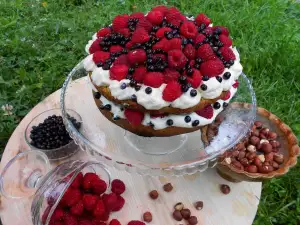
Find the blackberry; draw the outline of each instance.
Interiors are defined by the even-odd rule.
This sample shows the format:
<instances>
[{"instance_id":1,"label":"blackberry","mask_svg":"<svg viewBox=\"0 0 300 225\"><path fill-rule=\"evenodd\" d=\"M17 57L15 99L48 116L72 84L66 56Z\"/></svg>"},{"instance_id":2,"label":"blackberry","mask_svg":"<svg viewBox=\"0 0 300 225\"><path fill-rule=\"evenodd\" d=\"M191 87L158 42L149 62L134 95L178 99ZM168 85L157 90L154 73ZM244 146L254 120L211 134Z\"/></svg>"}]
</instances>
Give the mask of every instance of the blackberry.
<instances>
[{"instance_id":1,"label":"blackberry","mask_svg":"<svg viewBox=\"0 0 300 225\"><path fill-rule=\"evenodd\" d=\"M199 125L199 120L194 120L192 123L193 128L194 127Z\"/></svg>"},{"instance_id":2,"label":"blackberry","mask_svg":"<svg viewBox=\"0 0 300 225\"><path fill-rule=\"evenodd\" d=\"M189 123L191 121L191 117L189 116L185 116L184 120L185 120L186 123Z\"/></svg>"},{"instance_id":3,"label":"blackberry","mask_svg":"<svg viewBox=\"0 0 300 225\"><path fill-rule=\"evenodd\" d=\"M166 121L166 122L168 126L172 126L173 124L173 120L169 119Z\"/></svg>"},{"instance_id":4,"label":"blackberry","mask_svg":"<svg viewBox=\"0 0 300 225\"><path fill-rule=\"evenodd\" d=\"M203 84L202 83L200 87L203 91L207 90L207 85Z\"/></svg>"},{"instance_id":5,"label":"blackberry","mask_svg":"<svg viewBox=\"0 0 300 225\"><path fill-rule=\"evenodd\" d=\"M151 87L147 87L145 90L146 95L147 94L151 94L152 92L152 88Z\"/></svg>"},{"instance_id":6,"label":"blackberry","mask_svg":"<svg viewBox=\"0 0 300 225\"><path fill-rule=\"evenodd\" d=\"M190 96L193 97L195 97L197 95L197 91L194 89L193 88L190 92Z\"/></svg>"},{"instance_id":7,"label":"blackberry","mask_svg":"<svg viewBox=\"0 0 300 225\"><path fill-rule=\"evenodd\" d=\"M108 110L109 112L111 109L111 105L110 104L106 104L104 107L104 109Z\"/></svg>"},{"instance_id":8,"label":"blackberry","mask_svg":"<svg viewBox=\"0 0 300 225\"><path fill-rule=\"evenodd\" d=\"M223 76L224 79L227 80L231 77L231 73L229 72L225 72Z\"/></svg>"},{"instance_id":9,"label":"blackberry","mask_svg":"<svg viewBox=\"0 0 300 225\"><path fill-rule=\"evenodd\" d=\"M208 81L209 80L209 76L206 75L202 77L203 82L204 81Z\"/></svg>"},{"instance_id":10,"label":"blackberry","mask_svg":"<svg viewBox=\"0 0 300 225\"><path fill-rule=\"evenodd\" d=\"M213 104L213 108L218 109L221 107L220 103L218 102L216 102Z\"/></svg>"},{"instance_id":11,"label":"blackberry","mask_svg":"<svg viewBox=\"0 0 300 225\"><path fill-rule=\"evenodd\" d=\"M220 76L216 76L216 79L219 80L217 81L221 83L222 82L222 78Z\"/></svg>"},{"instance_id":12,"label":"blackberry","mask_svg":"<svg viewBox=\"0 0 300 225\"><path fill-rule=\"evenodd\" d=\"M94 92L94 98L99 99L100 99L101 95L99 92Z\"/></svg>"}]
</instances>

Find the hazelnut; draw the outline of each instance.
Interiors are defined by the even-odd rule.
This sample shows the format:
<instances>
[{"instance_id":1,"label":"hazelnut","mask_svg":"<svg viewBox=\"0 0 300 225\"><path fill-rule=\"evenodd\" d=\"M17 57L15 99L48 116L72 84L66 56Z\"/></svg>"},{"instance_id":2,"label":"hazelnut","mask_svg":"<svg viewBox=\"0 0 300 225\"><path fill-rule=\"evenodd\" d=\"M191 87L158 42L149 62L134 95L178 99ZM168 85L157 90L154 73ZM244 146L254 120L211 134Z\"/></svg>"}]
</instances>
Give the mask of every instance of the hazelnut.
<instances>
[{"instance_id":1,"label":"hazelnut","mask_svg":"<svg viewBox=\"0 0 300 225\"><path fill-rule=\"evenodd\" d=\"M272 165L274 169L278 169L279 168L279 164L277 162L273 161L271 165Z\"/></svg>"},{"instance_id":2,"label":"hazelnut","mask_svg":"<svg viewBox=\"0 0 300 225\"><path fill-rule=\"evenodd\" d=\"M247 158L242 158L240 161L240 162L244 167L249 165L249 162Z\"/></svg>"},{"instance_id":3,"label":"hazelnut","mask_svg":"<svg viewBox=\"0 0 300 225\"><path fill-rule=\"evenodd\" d=\"M220 189L222 193L227 195L228 194L230 193L230 187L228 185L224 184L222 184L221 186L220 184Z\"/></svg>"},{"instance_id":4,"label":"hazelnut","mask_svg":"<svg viewBox=\"0 0 300 225\"><path fill-rule=\"evenodd\" d=\"M243 170L243 167L241 163L237 161L235 161L230 164L237 169L242 170Z\"/></svg>"},{"instance_id":5,"label":"hazelnut","mask_svg":"<svg viewBox=\"0 0 300 225\"><path fill-rule=\"evenodd\" d=\"M151 212L145 212L143 215L143 220L148 223L150 223L152 220L152 216Z\"/></svg>"},{"instance_id":6,"label":"hazelnut","mask_svg":"<svg viewBox=\"0 0 300 225\"><path fill-rule=\"evenodd\" d=\"M253 145L257 145L259 143L260 139L258 137L254 136L253 135L250 139L250 143Z\"/></svg>"},{"instance_id":7,"label":"hazelnut","mask_svg":"<svg viewBox=\"0 0 300 225\"><path fill-rule=\"evenodd\" d=\"M282 164L284 161L284 156L281 154L275 153L273 158L275 162L279 163L277 164Z\"/></svg>"},{"instance_id":8,"label":"hazelnut","mask_svg":"<svg viewBox=\"0 0 300 225\"><path fill-rule=\"evenodd\" d=\"M259 142L256 146L257 151L258 150L261 150L261 144Z\"/></svg>"},{"instance_id":9,"label":"hazelnut","mask_svg":"<svg viewBox=\"0 0 300 225\"><path fill-rule=\"evenodd\" d=\"M258 156L254 158L253 163L255 165L258 167L260 167L262 165L262 161L260 160Z\"/></svg>"},{"instance_id":10,"label":"hazelnut","mask_svg":"<svg viewBox=\"0 0 300 225\"><path fill-rule=\"evenodd\" d=\"M173 213L173 218L177 221L181 221L183 218L179 210L175 210Z\"/></svg>"},{"instance_id":11,"label":"hazelnut","mask_svg":"<svg viewBox=\"0 0 300 225\"><path fill-rule=\"evenodd\" d=\"M198 210L202 210L203 206L203 201L198 201L194 203L194 207Z\"/></svg>"},{"instance_id":12,"label":"hazelnut","mask_svg":"<svg viewBox=\"0 0 300 225\"><path fill-rule=\"evenodd\" d=\"M255 121L254 124L255 125L257 129L261 129L263 125L261 121Z\"/></svg>"},{"instance_id":13,"label":"hazelnut","mask_svg":"<svg viewBox=\"0 0 300 225\"><path fill-rule=\"evenodd\" d=\"M193 216L191 216L188 220L189 225L194 225L198 224L198 222L197 217Z\"/></svg>"},{"instance_id":14,"label":"hazelnut","mask_svg":"<svg viewBox=\"0 0 300 225\"><path fill-rule=\"evenodd\" d=\"M267 138L266 135L260 133L259 136L260 139L266 139Z\"/></svg>"},{"instance_id":15,"label":"hazelnut","mask_svg":"<svg viewBox=\"0 0 300 225\"><path fill-rule=\"evenodd\" d=\"M227 164L231 164L231 158L230 157L226 157L224 160Z\"/></svg>"},{"instance_id":16,"label":"hazelnut","mask_svg":"<svg viewBox=\"0 0 300 225\"><path fill-rule=\"evenodd\" d=\"M253 132L252 130L251 136L254 136L259 137L259 133L260 134L258 130L254 130Z\"/></svg>"},{"instance_id":17,"label":"hazelnut","mask_svg":"<svg viewBox=\"0 0 300 225\"><path fill-rule=\"evenodd\" d=\"M273 161L273 159L274 153L272 152L265 154L265 161L269 162L272 161Z\"/></svg>"},{"instance_id":18,"label":"hazelnut","mask_svg":"<svg viewBox=\"0 0 300 225\"><path fill-rule=\"evenodd\" d=\"M233 157L237 157L239 155L239 151L235 150L237 151L233 151L232 154Z\"/></svg>"},{"instance_id":19,"label":"hazelnut","mask_svg":"<svg viewBox=\"0 0 300 225\"><path fill-rule=\"evenodd\" d=\"M183 218L187 220L188 219L189 219L191 215L191 211L189 209L185 208L186 209L182 209L180 212Z\"/></svg>"},{"instance_id":20,"label":"hazelnut","mask_svg":"<svg viewBox=\"0 0 300 225\"><path fill-rule=\"evenodd\" d=\"M246 148L245 147L244 143L238 143L235 147L236 150L238 151L242 151Z\"/></svg>"},{"instance_id":21,"label":"hazelnut","mask_svg":"<svg viewBox=\"0 0 300 225\"><path fill-rule=\"evenodd\" d=\"M242 151L240 153L239 151L238 160L240 160L245 157L246 153Z\"/></svg>"},{"instance_id":22,"label":"hazelnut","mask_svg":"<svg viewBox=\"0 0 300 225\"><path fill-rule=\"evenodd\" d=\"M259 172L262 173L268 173L273 171L273 167L272 166L267 164L263 164L260 168L259 166Z\"/></svg>"},{"instance_id":23,"label":"hazelnut","mask_svg":"<svg viewBox=\"0 0 300 225\"><path fill-rule=\"evenodd\" d=\"M257 173L258 169L256 165L250 165L246 167L245 170L250 173Z\"/></svg>"},{"instance_id":24,"label":"hazelnut","mask_svg":"<svg viewBox=\"0 0 300 225\"><path fill-rule=\"evenodd\" d=\"M277 140L273 140L269 142L272 146L273 148L277 148L280 147L280 142L276 141Z\"/></svg>"},{"instance_id":25,"label":"hazelnut","mask_svg":"<svg viewBox=\"0 0 300 225\"><path fill-rule=\"evenodd\" d=\"M261 162L265 162L265 156L263 155L258 155L257 157Z\"/></svg>"},{"instance_id":26,"label":"hazelnut","mask_svg":"<svg viewBox=\"0 0 300 225\"><path fill-rule=\"evenodd\" d=\"M265 139L261 139L260 142L260 144L267 143L269 143L269 141Z\"/></svg>"},{"instance_id":27,"label":"hazelnut","mask_svg":"<svg viewBox=\"0 0 300 225\"><path fill-rule=\"evenodd\" d=\"M256 157L256 153L254 152L249 152L246 154L246 158L249 160L251 160L255 158Z\"/></svg>"},{"instance_id":28,"label":"hazelnut","mask_svg":"<svg viewBox=\"0 0 300 225\"><path fill-rule=\"evenodd\" d=\"M272 152L272 145L268 143L263 143L262 146L262 148L261 148L264 153L268 153Z\"/></svg>"},{"instance_id":29,"label":"hazelnut","mask_svg":"<svg viewBox=\"0 0 300 225\"><path fill-rule=\"evenodd\" d=\"M280 152L279 151L279 149L275 148L273 148L273 152L276 153Z\"/></svg>"},{"instance_id":30,"label":"hazelnut","mask_svg":"<svg viewBox=\"0 0 300 225\"><path fill-rule=\"evenodd\" d=\"M168 183L164 185L163 188L165 192L171 192L173 189L173 187L171 183Z\"/></svg>"},{"instance_id":31,"label":"hazelnut","mask_svg":"<svg viewBox=\"0 0 300 225\"><path fill-rule=\"evenodd\" d=\"M175 204L174 208L175 210L179 210L179 211L183 209L184 207L183 203L181 202L179 202Z\"/></svg>"},{"instance_id":32,"label":"hazelnut","mask_svg":"<svg viewBox=\"0 0 300 225\"><path fill-rule=\"evenodd\" d=\"M277 133L273 132L269 132L267 136L269 140L275 140L277 137Z\"/></svg>"},{"instance_id":33,"label":"hazelnut","mask_svg":"<svg viewBox=\"0 0 300 225\"><path fill-rule=\"evenodd\" d=\"M269 129L267 128L263 128L260 130L260 134L262 134L266 136L268 135L269 131Z\"/></svg>"},{"instance_id":34,"label":"hazelnut","mask_svg":"<svg viewBox=\"0 0 300 225\"><path fill-rule=\"evenodd\" d=\"M149 192L149 195L151 199L157 199L159 195L159 193L155 190L151 190L153 191Z\"/></svg>"},{"instance_id":35,"label":"hazelnut","mask_svg":"<svg viewBox=\"0 0 300 225\"><path fill-rule=\"evenodd\" d=\"M253 145L248 145L247 150L250 152L256 152L256 147Z\"/></svg>"}]
</instances>

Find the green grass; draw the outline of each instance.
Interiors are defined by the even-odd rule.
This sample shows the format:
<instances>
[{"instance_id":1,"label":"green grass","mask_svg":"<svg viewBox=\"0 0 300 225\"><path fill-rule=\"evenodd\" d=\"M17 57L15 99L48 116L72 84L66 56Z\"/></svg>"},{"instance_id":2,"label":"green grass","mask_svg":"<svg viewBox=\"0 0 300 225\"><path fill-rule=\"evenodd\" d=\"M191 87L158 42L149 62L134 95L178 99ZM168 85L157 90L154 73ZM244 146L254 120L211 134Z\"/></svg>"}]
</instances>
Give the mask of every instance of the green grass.
<instances>
[{"instance_id":1,"label":"green grass","mask_svg":"<svg viewBox=\"0 0 300 225\"><path fill-rule=\"evenodd\" d=\"M115 15L135 11L147 11L153 6L159 4L173 5L181 9L184 13L195 15L201 11L205 12L214 20L214 24L221 24L230 28L231 34L234 38L234 44L239 47L244 68L244 72L253 80L259 106L265 107L277 115L293 128L299 138L300 130L300 4L291 1L279 0L229 0L155 1L151 0L137 1L69 0L45 1L44 5L39 0L9 0L0 0L0 105L8 103L14 106L13 115L9 116L0 115L0 149L4 149L6 142L21 119L29 112L31 108L61 86L67 74L78 61L84 57L84 46L94 32L104 25L109 23ZM265 225L273 224L292 225L300 224L300 167L298 166L282 177L263 183L263 191L257 215L254 224Z\"/></svg>"}]
</instances>

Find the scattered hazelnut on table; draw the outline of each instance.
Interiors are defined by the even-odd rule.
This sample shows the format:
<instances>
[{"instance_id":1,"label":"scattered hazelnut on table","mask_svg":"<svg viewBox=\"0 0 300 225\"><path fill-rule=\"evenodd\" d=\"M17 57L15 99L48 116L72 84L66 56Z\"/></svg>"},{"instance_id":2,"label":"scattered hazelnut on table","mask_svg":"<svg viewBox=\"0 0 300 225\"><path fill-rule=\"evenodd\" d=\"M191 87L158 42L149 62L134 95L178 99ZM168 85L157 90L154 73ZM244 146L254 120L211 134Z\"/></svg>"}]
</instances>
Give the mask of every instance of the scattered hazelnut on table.
<instances>
[{"instance_id":1,"label":"scattered hazelnut on table","mask_svg":"<svg viewBox=\"0 0 300 225\"><path fill-rule=\"evenodd\" d=\"M163 188L165 192L171 192L173 189L173 187L171 183L168 183L164 185Z\"/></svg>"},{"instance_id":2,"label":"scattered hazelnut on table","mask_svg":"<svg viewBox=\"0 0 300 225\"><path fill-rule=\"evenodd\" d=\"M179 210L175 210L173 213L173 218L177 221L181 221L183 218L180 211Z\"/></svg>"},{"instance_id":3,"label":"scattered hazelnut on table","mask_svg":"<svg viewBox=\"0 0 300 225\"><path fill-rule=\"evenodd\" d=\"M224 194L229 194L230 192L230 187L229 186L225 184L221 184L220 187L221 192Z\"/></svg>"},{"instance_id":4,"label":"scattered hazelnut on table","mask_svg":"<svg viewBox=\"0 0 300 225\"><path fill-rule=\"evenodd\" d=\"M150 192L149 193L150 198L155 200L156 199L158 198L159 194L156 190L153 190Z\"/></svg>"},{"instance_id":5,"label":"scattered hazelnut on table","mask_svg":"<svg viewBox=\"0 0 300 225\"><path fill-rule=\"evenodd\" d=\"M198 201L194 203L194 207L198 210L202 210L203 206L203 201Z\"/></svg>"},{"instance_id":6,"label":"scattered hazelnut on table","mask_svg":"<svg viewBox=\"0 0 300 225\"><path fill-rule=\"evenodd\" d=\"M188 219L189 219L191 215L191 211L189 209L185 208L186 209L182 209L180 212L183 218L187 220Z\"/></svg>"},{"instance_id":7,"label":"scattered hazelnut on table","mask_svg":"<svg viewBox=\"0 0 300 225\"><path fill-rule=\"evenodd\" d=\"M179 210L179 211L183 209L184 207L183 203L181 202L179 202L175 204L174 207L175 210Z\"/></svg>"},{"instance_id":8,"label":"scattered hazelnut on table","mask_svg":"<svg viewBox=\"0 0 300 225\"><path fill-rule=\"evenodd\" d=\"M198 222L197 217L193 216L191 216L188 220L189 225L194 225L198 224Z\"/></svg>"},{"instance_id":9,"label":"scattered hazelnut on table","mask_svg":"<svg viewBox=\"0 0 300 225\"><path fill-rule=\"evenodd\" d=\"M150 223L152 220L152 216L151 212L147 211L149 212L145 212L143 215L143 220L148 223Z\"/></svg>"}]
</instances>

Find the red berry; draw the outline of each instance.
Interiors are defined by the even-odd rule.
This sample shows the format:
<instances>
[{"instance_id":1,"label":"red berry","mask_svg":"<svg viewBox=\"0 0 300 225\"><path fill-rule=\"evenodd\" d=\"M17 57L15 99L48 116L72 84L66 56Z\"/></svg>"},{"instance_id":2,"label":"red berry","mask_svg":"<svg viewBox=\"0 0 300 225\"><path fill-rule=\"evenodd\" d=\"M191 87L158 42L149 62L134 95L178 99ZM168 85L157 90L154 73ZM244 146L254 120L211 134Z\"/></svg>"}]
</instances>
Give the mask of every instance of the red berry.
<instances>
[{"instance_id":1,"label":"red berry","mask_svg":"<svg viewBox=\"0 0 300 225\"><path fill-rule=\"evenodd\" d=\"M163 50L163 51L167 52L169 51L171 46L171 42L165 38L161 39L160 41L153 45L152 49L154 50L159 49Z\"/></svg>"},{"instance_id":2,"label":"red berry","mask_svg":"<svg viewBox=\"0 0 300 225\"><path fill-rule=\"evenodd\" d=\"M178 26L177 24L174 24L174 22L179 21L180 23L181 16L180 18L181 13L180 12L177 8L173 7L169 8L169 9L165 17L166 17L166 21L169 23L173 23L171 24Z\"/></svg>"},{"instance_id":3,"label":"red berry","mask_svg":"<svg viewBox=\"0 0 300 225\"><path fill-rule=\"evenodd\" d=\"M203 42L206 37L206 36L202 34L198 34L195 39L194 41L195 45L199 43L203 43Z\"/></svg>"},{"instance_id":4,"label":"red berry","mask_svg":"<svg viewBox=\"0 0 300 225\"><path fill-rule=\"evenodd\" d=\"M54 221L54 222L50 220L50 221L49 225L64 225L64 223L59 221Z\"/></svg>"},{"instance_id":5,"label":"red berry","mask_svg":"<svg viewBox=\"0 0 300 225\"><path fill-rule=\"evenodd\" d=\"M192 44L187 44L183 50L184 55L190 60L194 59L195 57L196 51Z\"/></svg>"},{"instance_id":6,"label":"red berry","mask_svg":"<svg viewBox=\"0 0 300 225\"><path fill-rule=\"evenodd\" d=\"M93 219L92 221L92 225L108 225L106 223L97 219Z\"/></svg>"},{"instance_id":7,"label":"red berry","mask_svg":"<svg viewBox=\"0 0 300 225\"><path fill-rule=\"evenodd\" d=\"M189 63L190 66L193 67L194 67L195 63L195 60L190 60Z\"/></svg>"},{"instance_id":8,"label":"red berry","mask_svg":"<svg viewBox=\"0 0 300 225\"><path fill-rule=\"evenodd\" d=\"M211 105L207 105L206 107L195 112L198 114L198 115L203 117L207 119L211 119L213 116L213 109Z\"/></svg>"},{"instance_id":9,"label":"red berry","mask_svg":"<svg viewBox=\"0 0 300 225\"><path fill-rule=\"evenodd\" d=\"M178 72L174 69L166 68L164 72L164 82L167 83L171 82L172 81L177 81L180 75L179 72Z\"/></svg>"},{"instance_id":10,"label":"red berry","mask_svg":"<svg viewBox=\"0 0 300 225\"><path fill-rule=\"evenodd\" d=\"M110 34L111 33L111 29L109 28L104 28L100 29L97 33L97 37L104 37Z\"/></svg>"},{"instance_id":11,"label":"red berry","mask_svg":"<svg viewBox=\"0 0 300 225\"><path fill-rule=\"evenodd\" d=\"M134 80L138 82L138 83L142 83L144 79L144 77L147 72L147 71L146 67L142 66L141 66L137 68L136 68L133 74L133 76Z\"/></svg>"},{"instance_id":12,"label":"red berry","mask_svg":"<svg viewBox=\"0 0 300 225\"><path fill-rule=\"evenodd\" d=\"M208 35L212 35L213 33L213 28L211 27L206 27L204 30L205 34Z\"/></svg>"},{"instance_id":13,"label":"red berry","mask_svg":"<svg viewBox=\"0 0 300 225\"><path fill-rule=\"evenodd\" d=\"M235 89L236 88L239 86L239 83L237 79L234 84L232 85Z\"/></svg>"},{"instance_id":14,"label":"red berry","mask_svg":"<svg viewBox=\"0 0 300 225\"><path fill-rule=\"evenodd\" d=\"M120 81L126 78L126 76L128 72L128 66L126 65L120 64L116 64L118 65L113 65L110 70L109 73L110 71L110 79L112 80L116 80Z\"/></svg>"},{"instance_id":15,"label":"red berry","mask_svg":"<svg viewBox=\"0 0 300 225\"><path fill-rule=\"evenodd\" d=\"M146 57L146 53L145 50L141 49L136 49L131 51L127 54L127 55L129 63L133 65L137 63L141 63L145 62L147 55Z\"/></svg>"},{"instance_id":16,"label":"red berry","mask_svg":"<svg viewBox=\"0 0 300 225\"><path fill-rule=\"evenodd\" d=\"M187 77L189 78L187 79L190 84L191 82L192 87L196 89L197 88L199 87L201 82L202 82L202 76L199 70L195 69L193 69L193 73L191 77Z\"/></svg>"},{"instance_id":17,"label":"red berry","mask_svg":"<svg viewBox=\"0 0 300 225\"><path fill-rule=\"evenodd\" d=\"M79 174L78 172L78 174L73 181L71 185L72 188L79 188L81 185L83 181L83 175L81 171Z\"/></svg>"},{"instance_id":18,"label":"red berry","mask_svg":"<svg viewBox=\"0 0 300 225\"><path fill-rule=\"evenodd\" d=\"M164 16L162 12L158 11L150 11L147 15L146 17L148 20L149 21L154 25L158 25L162 23Z\"/></svg>"},{"instance_id":19,"label":"red berry","mask_svg":"<svg viewBox=\"0 0 300 225\"><path fill-rule=\"evenodd\" d=\"M61 200L61 203L66 206L71 206L75 204L80 200L81 200L81 194L80 190L71 188L68 188Z\"/></svg>"},{"instance_id":20,"label":"red berry","mask_svg":"<svg viewBox=\"0 0 300 225\"><path fill-rule=\"evenodd\" d=\"M101 179L96 179L98 180L94 180L92 183L92 189L94 194L99 195L103 194L106 190L107 189L107 185L105 181Z\"/></svg>"},{"instance_id":21,"label":"red berry","mask_svg":"<svg viewBox=\"0 0 300 225\"><path fill-rule=\"evenodd\" d=\"M76 204L72 206L70 210L71 214L76 215L74 216L78 216L82 214L84 209L83 201L81 199L80 201L76 203Z\"/></svg>"},{"instance_id":22,"label":"red berry","mask_svg":"<svg viewBox=\"0 0 300 225\"><path fill-rule=\"evenodd\" d=\"M208 60L216 58L215 54L213 50L209 44L205 44L201 46L200 46L197 51L197 57L201 57L200 58L205 61Z\"/></svg>"},{"instance_id":23,"label":"red berry","mask_svg":"<svg viewBox=\"0 0 300 225\"><path fill-rule=\"evenodd\" d=\"M102 51L98 51L94 53L93 56L93 60L95 64L98 64L99 62L104 63L105 61L106 60L110 58L110 54L111 53Z\"/></svg>"},{"instance_id":24,"label":"red berry","mask_svg":"<svg viewBox=\"0 0 300 225\"><path fill-rule=\"evenodd\" d=\"M126 118L131 125L136 126L140 125L142 122L144 117L144 113L141 112L128 109L125 109L124 113Z\"/></svg>"},{"instance_id":25,"label":"red berry","mask_svg":"<svg viewBox=\"0 0 300 225\"><path fill-rule=\"evenodd\" d=\"M139 19L139 20L136 26L136 29L143 28L148 32L150 32L152 29L152 25L146 18L143 18Z\"/></svg>"},{"instance_id":26,"label":"red berry","mask_svg":"<svg viewBox=\"0 0 300 225\"><path fill-rule=\"evenodd\" d=\"M138 28L133 32L131 41L135 44L137 43L141 43L141 44L146 42L150 40L150 37L146 30L142 28Z\"/></svg>"},{"instance_id":27,"label":"red berry","mask_svg":"<svg viewBox=\"0 0 300 225\"><path fill-rule=\"evenodd\" d=\"M128 24L128 22L129 16L127 15L118 15L113 19L112 24L112 26L114 31L117 32L122 29L125 28L127 28Z\"/></svg>"},{"instance_id":28,"label":"red berry","mask_svg":"<svg viewBox=\"0 0 300 225\"><path fill-rule=\"evenodd\" d=\"M181 89L181 85L177 82L176 81L172 81L168 83L163 91L163 93L162 98L166 101L171 102L175 100L179 97L180 97L182 93Z\"/></svg>"},{"instance_id":29,"label":"red berry","mask_svg":"<svg viewBox=\"0 0 300 225\"><path fill-rule=\"evenodd\" d=\"M99 198L98 197L98 196L90 194L84 194L82 199L83 203L83 205L85 209L86 210L90 211L94 209Z\"/></svg>"},{"instance_id":30,"label":"red berry","mask_svg":"<svg viewBox=\"0 0 300 225\"><path fill-rule=\"evenodd\" d=\"M174 38L169 41L170 42L170 46L169 49L172 50L177 49L181 50L181 44L182 42L180 38Z\"/></svg>"},{"instance_id":31,"label":"red berry","mask_svg":"<svg viewBox=\"0 0 300 225\"><path fill-rule=\"evenodd\" d=\"M127 55L123 54L124 55L120 55L114 62L114 65L122 64L126 65L129 64Z\"/></svg>"},{"instance_id":32,"label":"red berry","mask_svg":"<svg viewBox=\"0 0 300 225\"><path fill-rule=\"evenodd\" d=\"M112 181L111 186L111 191L116 194L119 195L120 195L125 192L126 188L126 187L123 181L119 180L120 179L116 179Z\"/></svg>"},{"instance_id":33,"label":"red berry","mask_svg":"<svg viewBox=\"0 0 300 225\"><path fill-rule=\"evenodd\" d=\"M51 220L58 221L64 220L63 219L64 215L64 211L62 209L58 208L53 212L52 218L51 216Z\"/></svg>"},{"instance_id":34,"label":"red berry","mask_svg":"<svg viewBox=\"0 0 300 225\"><path fill-rule=\"evenodd\" d=\"M201 73L203 76L206 75L210 77L218 76L219 75L224 71L224 66L222 61L218 59L213 59L215 60L211 60L204 62L200 65L200 69Z\"/></svg>"},{"instance_id":35,"label":"red berry","mask_svg":"<svg viewBox=\"0 0 300 225\"><path fill-rule=\"evenodd\" d=\"M132 49L130 48L135 44L131 41L130 41L128 42L127 42L125 46L127 50L128 49Z\"/></svg>"},{"instance_id":36,"label":"red berry","mask_svg":"<svg viewBox=\"0 0 300 225\"><path fill-rule=\"evenodd\" d=\"M95 207L93 211L93 215L97 218L101 218L106 212L106 210L103 200L99 199L97 202Z\"/></svg>"},{"instance_id":37,"label":"red berry","mask_svg":"<svg viewBox=\"0 0 300 225\"><path fill-rule=\"evenodd\" d=\"M104 194L102 197L104 204L107 210L109 210L109 211L113 209L118 199L117 195L115 193L111 193L109 194ZM126 111L125 109L125 113L126 115Z\"/></svg>"},{"instance_id":38,"label":"red berry","mask_svg":"<svg viewBox=\"0 0 300 225\"><path fill-rule=\"evenodd\" d=\"M145 225L145 223L140 221L134 220L132 221L131 221L126 225Z\"/></svg>"},{"instance_id":39,"label":"red berry","mask_svg":"<svg viewBox=\"0 0 300 225\"><path fill-rule=\"evenodd\" d=\"M78 224L79 225L93 225L91 221L89 220L80 220Z\"/></svg>"},{"instance_id":40,"label":"red berry","mask_svg":"<svg viewBox=\"0 0 300 225\"><path fill-rule=\"evenodd\" d=\"M175 7L170 7L167 12L167 14L169 14L180 13L179 9Z\"/></svg>"},{"instance_id":41,"label":"red berry","mask_svg":"<svg viewBox=\"0 0 300 225\"><path fill-rule=\"evenodd\" d=\"M196 27L194 23L192 22L187 22L183 23L180 27L180 34L187 38L192 38L193 40L196 36L198 32Z\"/></svg>"},{"instance_id":42,"label":"red berry","mask_svg":"<svg viewBox=\"0 0 300 225\"><path fill-rule=\"evenodd\" d=\"M220 29L221 30L221 34L227 36L228 37L229 36L229 32L228 28L227 28L223 26L214 26L213 28L214 32L216 29Z\"/></svg>"},{"instance_id":43,"label":"red berry","mask_svg":"<svg viewBox=\"0 0 300 225\"><path fill-rule=\"evenodd\" d=\"M168 27L163 27L159 29L158 29L155 35L157 36L155 37L162 38L165 36L165 32L169 32L173 30L172 29Z\"/></svg>"},{"instance_id":44,"label":"red berry","mask_svg":"<svg viewBox=\"0 0 300 225\"><path fill-rule=\"evenodd\" d=\"M160 6L157 6L151 9L153 10L150 11L158 11L162 12L164 16L166 15L168 11L168 7L167 7L163 5L158 5Z\"/></svg>"},{"instance_id":45,"label":"red berry","mask_svg":"<svg viewBox=\"0 0 300 225\"><path fill-rule=\"evenodd\" d=\"M228 47L232 46L232 40L228 37L224 35L221 34L219 37L220 42L224 43L223 44L223 46Z\"/></svg>"},{"instance_id":46,"label":"red berry","mask_svg":"<svg viewBox=\"0 0 300 225\"><path fill-rule=\"evenodd\" d=\"M89 49L89 53L92 54L98 51L101 51L102 49L100 45L99 44L101 41L101 39L96 39L92 44Z\"/></svg>"},{"instance_id":47,"label":"red berry","mask_svg":"<svg viewBox=\"0 0 300 225\"><path fill-rule=\"evenodd\" d=\"M231 95L230 91L227 91L225 95L222 99L223 100L228 100L229 99Z\"/></svg>"},{"instance_id":48,"label":"red berry","mask_svg":"<svg viewBox=\"0 0 300 225\"><path fill-rule=\"evenodd\" d=\"M78 222L76 217L68 213L66 213L65 212L64 217L63 221L64 219L64 224L67 225L78 225Z\"/></svg>"},{"instance_id":49,"label":"red berry","mask_svg":"<svg viewBox=\"0 0 300 225\"><path fill-rule=\"evenodd\" d=\"M222 47L218 50L220 51L222 56L223 56L224 60L228 61L231 60L235 60L236 58L236 57L232 50L228 47Z\"/></svg>"},{"instance_id":50,"label":"red berry","mask_svg":"<svg viewBox=\"0 0 300 225\"><path fill-rule=\"evenodd\" d=\"M198 25L205 24L207 27L211 22L211 20L204 14L202 13L198 15L195 20Z\"/></svg>"},{"instance_id":51,"label":"red berry","mask_svg":"<svg viewBox=\"0 0 300 225\"><path fill-rule=\"evenodd\" d=\"M125 199L120 195L117 196L117 200L116 202L112 208L111 210L114 211L118 211L122 209L125 203Z\"/></svg>"},{"instance_id":52,"label":"red berry","mask_svg":"<svg viewBox=\"0 0 300 225\"><path fill-rule=\"evenodd\" d=\"M110 47L109 51L113 53L122 51L123 49L123 47L119 45L114 45Z\"/></svg>"},{"instance_id":53,"label":"red berry","mask_svg":"<svg viewBox=\"0 0 300 225\"><path fill-rule=\"evenodd\" d=\"M183 68L185 65L187 61L187 59L186 57L181 50L179 50L175 49L177 50L172 50L168 52L168 59L169 67L172 68L176 69Z\"/></svg>"},{"instance_id":54,"label":"red berry","mask_svg":"<svg viewBox=\"0 0 300 225\"><path fill-rule=\"evenodd\" d=\"M124 28L120 30L119 29L119 33L126 37L129 37L131 34L129 29L128 28Z\"/></svg>"},{"instance_id":55,"label":"red berry","mask_svg":"<svg viewBox=\"0 0 300 225\"><path fill-rule=\"evenodd\" d=\"M152 87L156 88L160 87L163 83L164 79L163 74L159 72L149 72L145 75L144 80L144 84Z\"/></svg>"},{"instance_id":56,"label":"red berry","mask_svg":"<svg viewBox=\"0 0 300 225\"><path fill-rule=\"evenodd\" d=\"M121 225L121 223L116 219L114 219L110 221L109 225Z\"/></svg>"},{"instance_id":57,"label":"red berry","mask_svg":"<svg viewBox=\"0 0 300 225\"><path fill-rule=\"evenodd\" d=\"M131 14L129 18L135 19L139 19L144 18L144 14L141 12L136 12L132 14Z\"/></svg>"}]
</instances>

